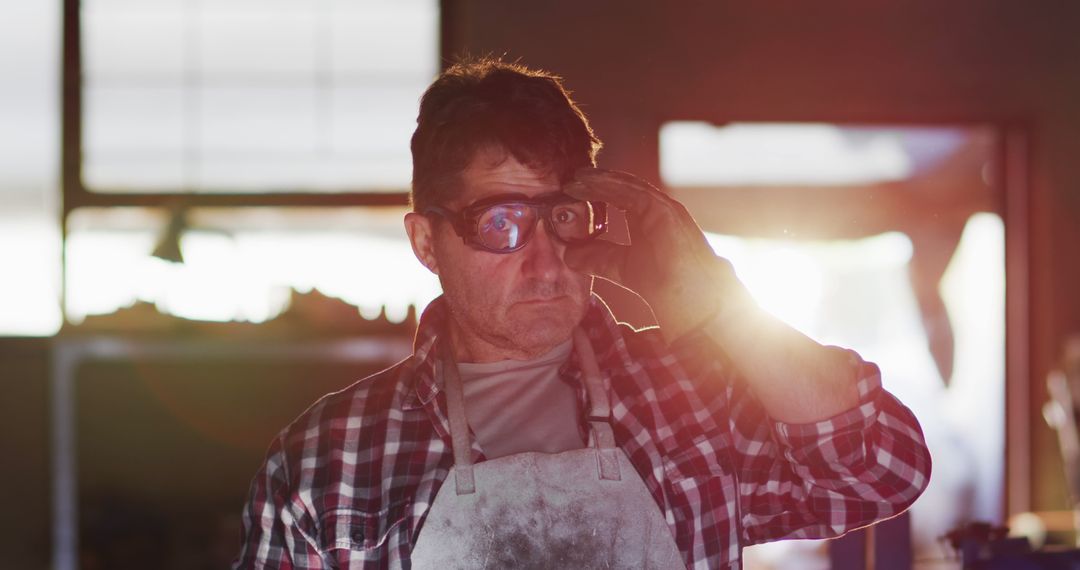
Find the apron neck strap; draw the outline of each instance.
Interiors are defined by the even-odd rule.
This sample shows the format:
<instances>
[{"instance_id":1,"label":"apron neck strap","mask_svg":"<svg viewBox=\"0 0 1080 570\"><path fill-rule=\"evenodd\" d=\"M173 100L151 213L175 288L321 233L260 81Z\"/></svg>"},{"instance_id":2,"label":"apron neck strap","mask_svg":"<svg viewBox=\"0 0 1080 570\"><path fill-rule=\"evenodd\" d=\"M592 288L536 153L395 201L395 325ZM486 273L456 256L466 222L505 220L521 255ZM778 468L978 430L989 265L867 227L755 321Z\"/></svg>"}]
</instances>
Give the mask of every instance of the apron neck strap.
<instances>
[{"instance_id":1,"label":"apron neck strap","mask_svg":"<svg viewBox=\"0 0 1080 570\"><path fill-rule=\"evenodd\" d=\"M583 330L576 328L573 333L574 344L580 360L586 389L591 404L587 418L590 429L590 444L596 449L599 479L620 481L618 451L610 423L611 417L610 403L592 346ZM473 467L471 440L465 410L463 386L449 334L439 340L439 356L436 366L436 374L443 378L450 426L451 443L453 448L456 491L458 495L473 494L476 489Z\"/></svg>"},{"instance_id":2,"label":"apron neck strap","mask_svg":"<svg viewBox=\"0 0 1080 570\"><path fill-rule=\"evenodd\" d=\"M453 352L451 339L448 335L439 341L440 349L436 373L442 375L445 387L452 448L454 453L456 491L458 495L471 494L475 492L475 481L473 473L472 450L467 421L465 413L463 386Z\"/></svg>"}]
</instances>

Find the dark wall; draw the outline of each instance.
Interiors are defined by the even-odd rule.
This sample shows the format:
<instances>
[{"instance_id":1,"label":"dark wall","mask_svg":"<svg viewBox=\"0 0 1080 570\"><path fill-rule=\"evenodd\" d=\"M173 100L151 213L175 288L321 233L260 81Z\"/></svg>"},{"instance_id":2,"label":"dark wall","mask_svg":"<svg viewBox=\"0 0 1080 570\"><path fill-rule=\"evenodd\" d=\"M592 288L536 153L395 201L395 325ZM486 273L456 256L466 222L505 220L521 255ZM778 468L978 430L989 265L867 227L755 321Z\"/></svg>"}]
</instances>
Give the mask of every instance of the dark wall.
<instances>
[{"instance_id":1,"label":"dark wall","mask_svg":"<svg viewBox=\"0 0 1080 570\"><path fill-rule=\"evenodd\" d=\"M1019 198L1030 209L1029 229L1012 226L1006 232L1026 232L1028 269L1008 285L1015 291L1029 278L1030 365L1009 380L1029 385L1030 450L1015 449L1013 460L1032 469L1031 494L1012 504L1038 509L1066 507L1057 443L1041 419L1046 373L1055 365L1065 335L1080 330L1080 222L1080 46L1080 4L1065 2L964 1L960 2L649 2L556 0L544 2L494 0L446 1L446 45L455 53L500 54L563 74L606 143L601 166L631 170L657 181L657 134L660 123L669 119L746 120L809 120L847 122L990 122L1022 129L1030 141L1029 191ZM1023 268L1015 256L1009 266ZM1011 335L1021 329L1014 318Z\"/></svg>"},{"instance_id":2,"label":"dark wall","mask_svg":"<svg viewBox=\"0 0 1080 570\"><path fill-rule=\"evenodd\" d=\"M49 339L0 339L0 488L4 495L4 516L0 518L0 550L3 554L3 568L45 569L49 560L49 540L50 500L47 378Z\"/></svg>"},{"instance_id":3,"label":"dark wall","mask_svg":"<svg viewBox=\"0 0 1080 570\"><path fill-rule=\"evenodd\" d=\"M197 347L182 355L84 361L75 371L73 391L80 555L85 568L143 568L151 558L159 570L178 570L226 568L237 552L241 507L272 437L322 395L336 391L383 368L387 362L363 363L333 361L326 354L280 357L287 347L263 342L259 354L245 353L253 348L225 339L213 343L224 352L208 357Z\"/></svg>"},{"instance_id":4,"label":"dark wall","mask_svg":"<svg viewBox=\"0 0 1080 570\"><path fill-rule=\"evenodd\" d=\"M311 345L311 339L247 341L227 338L208 340L142 338L142 353L119 358L108 354L79 360L71 378L72 450L76 475L78 554L83 568L144 568L151 558L160 569L225 568L238 548L239 516L252 479L273 436L322 395L341 389L399 359L408 340L403 338L383 360L368 362L333 360L327 354L288 350ZM0 568L47 568L51 560L52 464L50 435L51 365L57 350L63 341L0 339L0 489L4 490L5 515L0 523ZM178 349L164 353L152 353L153 346Z\"/></svg>"}]
</instances>

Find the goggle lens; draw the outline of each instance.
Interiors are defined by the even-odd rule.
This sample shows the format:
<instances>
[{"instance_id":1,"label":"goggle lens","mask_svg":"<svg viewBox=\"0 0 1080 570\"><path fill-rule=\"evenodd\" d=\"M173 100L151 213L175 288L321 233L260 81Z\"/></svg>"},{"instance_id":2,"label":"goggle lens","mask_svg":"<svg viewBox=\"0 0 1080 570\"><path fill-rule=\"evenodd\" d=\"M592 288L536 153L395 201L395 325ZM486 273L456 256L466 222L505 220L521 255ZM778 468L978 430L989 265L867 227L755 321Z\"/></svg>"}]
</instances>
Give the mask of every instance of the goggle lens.
<instances>
[{"instance_id":1,"label":"goggle lens","mask_svg":"<svg viewBox=\"0 0 1080 570\"><path fill-rule=\"evenodd\" d=\"M523 246L529 239L537 224L539 214L537 205L525 203L505 203L490 206L482 211L477 218L477 239L484 247L494 251L511 251ZM549 211L550 228L560 240L571 242L592 238L594 233L601 233L595 223L595 213L590 203L581 201L568 201L552 205Z\"/></svg>"},{"instance_id":2,"label":"goggle lens","mask_svg":"<svg viewBox=\"0 0 1080 570\"><path fill-rule=\"evenodd\" d=\"M536 210L527 204L499 204L491 207L482 212L477 221L477 238L485 247L495 250L511 250L519 247L525 243L536 224Z\"/></svg>"},{"instance_id":3,"label":"goggle lens","mask_svg":"<svg viewBox=\"0 0 1080 570\"><path fill-rule=\"evenodd\" d=\"M568 241L582 240L590 237L595 230L594 217L591 204L587 202L577 201L557 204L552 208L550 218L552 227L559 238Z\"/></svg>"},{"instance_id":4,"label":"goggle lens","mask_svg":"<svg viewBox=\"0 0 1080 570\"><path fill-rule=\"evenodd\" d=\"M438 206L429 206L423 213L438 215L450 220L455 232L467 243L475 247L496 253L511 253L526 245L542 218L549 235L565 243L583 242L597 237L604 233L607 225L606 203L581 201L562 195L537 198L520 200L515 196L494 196L457 212Z\"/></svg>"}]
</instances>

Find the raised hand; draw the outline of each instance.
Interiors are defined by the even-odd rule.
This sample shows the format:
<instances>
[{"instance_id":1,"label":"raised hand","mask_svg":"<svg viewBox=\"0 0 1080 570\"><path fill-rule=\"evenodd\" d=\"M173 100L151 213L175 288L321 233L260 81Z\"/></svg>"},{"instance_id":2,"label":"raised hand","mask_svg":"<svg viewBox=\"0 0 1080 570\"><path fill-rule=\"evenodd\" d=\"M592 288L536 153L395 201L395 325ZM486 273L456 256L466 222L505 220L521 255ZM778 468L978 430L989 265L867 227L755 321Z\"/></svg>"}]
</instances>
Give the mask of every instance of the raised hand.
<instances>
[{"instance_id":1,"label":"raised hand","mask_svg":"<svg viewBox=\"0 0 1080 570\"><path fill-rule=\"evenodd\" d=\"M666 338L673 340L721 310L745 301L744 291L726 260L715 255L700 228L683 205L642 179L628 173L594 168L584 168L575 172L575 180L563 187L565 193L577 199L603 201L624 211L627 215L631 244L622 245L600 240L568 247L564 260L571 269L613 281L638 293L652 308Z\"/></svg>"}]
</instances>

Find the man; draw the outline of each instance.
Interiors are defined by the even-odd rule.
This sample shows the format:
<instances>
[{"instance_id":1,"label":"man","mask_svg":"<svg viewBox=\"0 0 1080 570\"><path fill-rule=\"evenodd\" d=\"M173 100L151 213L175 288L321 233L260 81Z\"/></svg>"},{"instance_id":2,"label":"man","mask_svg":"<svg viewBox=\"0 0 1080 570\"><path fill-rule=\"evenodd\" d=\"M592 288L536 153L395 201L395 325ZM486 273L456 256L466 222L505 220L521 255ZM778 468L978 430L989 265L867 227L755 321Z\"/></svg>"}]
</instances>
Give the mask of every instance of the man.
<instances>
[{"instance_id":1,"label":"man","mask_svg":"<svg viewBox=\"0 0 1080 570\"><path fill-rule=\"evenodd\" d=\"M654 567L737 568L742 546L769 540L834 536L905 510L928 484L931 463L917 422L908 409L881 388L878 370L850 351L820 345L758 310L724 259L715 256L695 222L679 203L634 175L594 168L599 141L556 77L519 66L486 60L454 65L424 93L413 141L413 208L404 223L417 258L439 277L445 294L428 305L420 321L412 358L317 402L276 439L254 481L244 517L244 545L236 565L245 568L529 567L540 568ZM617 322L590 288L595 275L636 290L651 306L660 327L637 331ZM631 241L628 246L602 240L608 206L626 211Z\"/></svg>"}]
</instances>

